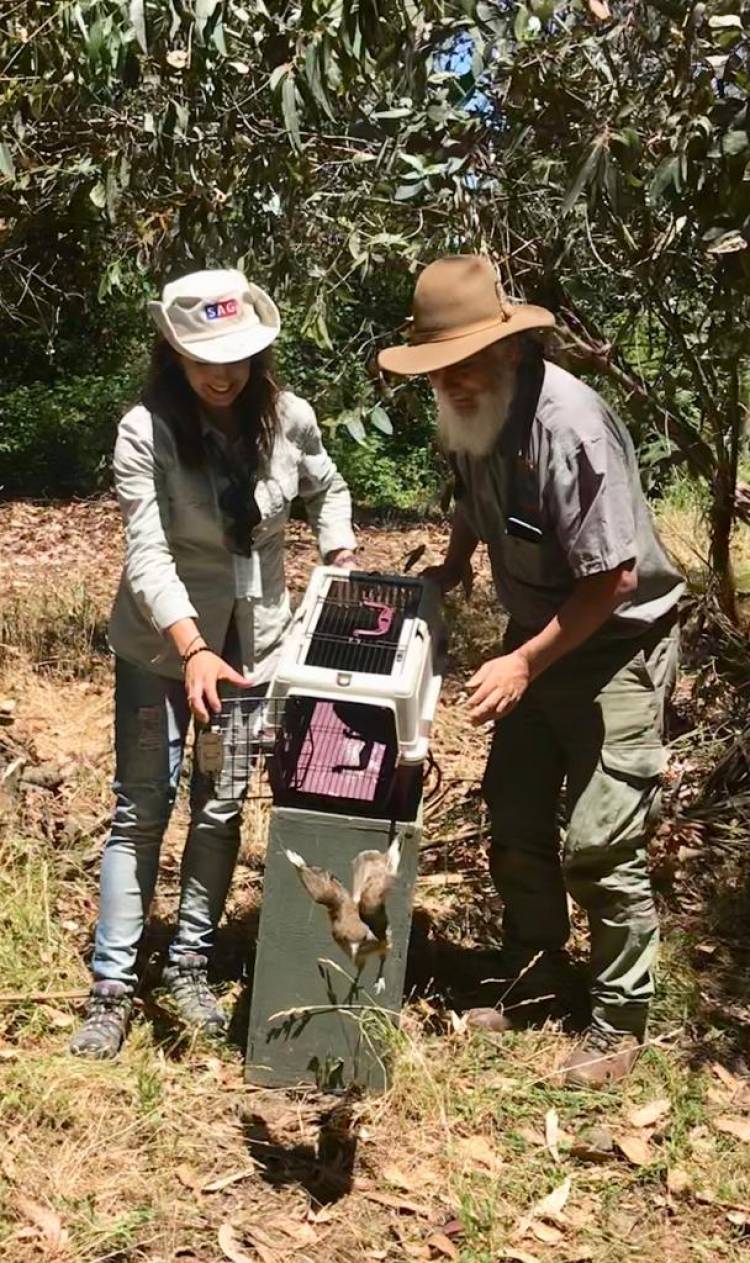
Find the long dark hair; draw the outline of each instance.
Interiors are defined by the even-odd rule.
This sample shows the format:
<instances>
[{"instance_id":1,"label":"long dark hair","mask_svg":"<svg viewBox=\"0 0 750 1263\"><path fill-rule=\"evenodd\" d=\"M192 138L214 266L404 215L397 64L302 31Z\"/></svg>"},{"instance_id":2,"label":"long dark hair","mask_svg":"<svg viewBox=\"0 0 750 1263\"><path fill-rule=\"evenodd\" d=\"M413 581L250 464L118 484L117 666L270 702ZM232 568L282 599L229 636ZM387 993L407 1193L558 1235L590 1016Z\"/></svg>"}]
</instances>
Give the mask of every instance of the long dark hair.
<instances>
[{"instance_id":1,"label":"long dark hair","mask_svg":"<svg viewBox=\"0 0 750 1263\"><path fill-rule=\"evenodd\" d=\"M168 424L174 435L180 460L189 467L196 468L204 464L205 456L201 430L199 402L184 373L177 354L166 339L159 337L153 346L149 370L141 395L141 402ZM251 468L256 469L270 458L278 428L277 403L280 391L273 374L272 349L267 348L252 357L249 381L232 406L245 442L247 458Z\"/></svg>"}]
</instances>

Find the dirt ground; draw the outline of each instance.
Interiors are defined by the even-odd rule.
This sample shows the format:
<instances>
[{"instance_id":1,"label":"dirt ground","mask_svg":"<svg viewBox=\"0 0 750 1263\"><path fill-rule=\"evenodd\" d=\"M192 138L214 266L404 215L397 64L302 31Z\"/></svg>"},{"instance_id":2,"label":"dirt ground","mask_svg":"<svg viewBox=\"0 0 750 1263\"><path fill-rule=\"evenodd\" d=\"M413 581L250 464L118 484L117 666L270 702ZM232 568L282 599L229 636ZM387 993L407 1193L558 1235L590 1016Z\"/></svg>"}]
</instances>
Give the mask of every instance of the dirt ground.
<instances>
[{"instance_id":1,"label":"dirt ground","mask_svg":"<svg viewBox=\"0 0 750 1263\"><path fill-rule=\"evenodd\" d=\"M5 785L0 807L0 1257L13 1263L50 1258L76 1263L192 1263L444 1259L468 1263L651 1260L657 1250L678 1261L745 1259L750 1231L750 1081L747 1068L748 962L746 873L748 772L743 692L707 640L699 641L678 697L666 817L651 856L666 934L650 1047L623 1092L569 1093L556 1083L555 1069L569 1048L570 1032L555 1013L516 1014L518 1030L499 1039L470 1035L457 1014L488 973L479 951L497 942L500 907L486 875L486 819L477 793L488 740L469 725L462 705L467 677L499 643L501 624L482 559L472 603L453 602L451 659L433 739L441 786L429 785L403 1022L393 1039L393 1084L386 1096L360 1099L251 1089L241 1075L248 950L257 928L270 794L260 776L247 811L240 862L217 948L216 974L233 1016L233 1043L223 1050L188 1041L155 989L174 917L186 813L181 797L165 844L159 888L142 956L145 980L127 1050L113 1066L79 1065L64 1055L65 1044L80 1015L96 908L98 863L110 808L112 671L103 649L103 626L122 562L117 508L108 500L60 506L7 505L0 509L0 702L16 702L11 722L0 728L0 760L19 750L31 763L58 769L54 787ZM419 566L438 560L446 533L432 524L361 526L362 566L398 572L414 548L427 546ZM298 592L315 558L307 529L296 522L290 529L288 574ZM572 954L579 960L585 947L584 927L576 917Z\"/></svg>"}]
</instances>

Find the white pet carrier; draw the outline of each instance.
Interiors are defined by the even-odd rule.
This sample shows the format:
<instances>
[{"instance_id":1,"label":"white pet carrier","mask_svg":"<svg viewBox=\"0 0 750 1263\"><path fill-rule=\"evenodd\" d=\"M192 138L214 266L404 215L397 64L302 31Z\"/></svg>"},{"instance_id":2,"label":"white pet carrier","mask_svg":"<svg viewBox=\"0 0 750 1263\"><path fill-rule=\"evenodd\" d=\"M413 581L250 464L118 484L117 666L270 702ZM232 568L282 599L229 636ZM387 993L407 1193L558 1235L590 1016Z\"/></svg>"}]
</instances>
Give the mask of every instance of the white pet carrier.
<instances>
[{"instance_id":1,"label":"white pet carrier","mask_svg":"<svg viewBox=\"0 0 750 1263\"><path fill-rule=\"evenodd\" d=\"M273 757L274 780L310 794L349 800L376 800L376 785L386 786L399 766L420 765L428 756L429 737L442 683L440 659L444 643L439 593L434 585L419 579L352 572L321 566L314 569L306 593L283 644L281 656L269 688L263 721L263 743Z\"/></svg>"}]
</instances>

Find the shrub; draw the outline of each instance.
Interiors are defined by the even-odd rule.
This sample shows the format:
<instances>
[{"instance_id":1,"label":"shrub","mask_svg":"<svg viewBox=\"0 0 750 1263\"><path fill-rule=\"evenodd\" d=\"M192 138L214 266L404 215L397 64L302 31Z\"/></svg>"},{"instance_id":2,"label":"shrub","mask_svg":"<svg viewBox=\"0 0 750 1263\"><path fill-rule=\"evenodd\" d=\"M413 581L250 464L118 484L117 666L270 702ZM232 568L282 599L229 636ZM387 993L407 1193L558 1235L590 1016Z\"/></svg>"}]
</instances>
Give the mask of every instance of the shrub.
<instances>
[{"instance_id":1,"label":"shrub","mask_svg":"<svg viewBox=\"0 0 750 1263\"><path fill-rule=\"evenodd\" d=\"M50 384L38 382L11 390L0 402L0 497L89 495L105 489L111 481L110 464L117 422L137 392L139 377L132 371L124 370L108 376L72 376Z\"/></svg>"}]
</instances>

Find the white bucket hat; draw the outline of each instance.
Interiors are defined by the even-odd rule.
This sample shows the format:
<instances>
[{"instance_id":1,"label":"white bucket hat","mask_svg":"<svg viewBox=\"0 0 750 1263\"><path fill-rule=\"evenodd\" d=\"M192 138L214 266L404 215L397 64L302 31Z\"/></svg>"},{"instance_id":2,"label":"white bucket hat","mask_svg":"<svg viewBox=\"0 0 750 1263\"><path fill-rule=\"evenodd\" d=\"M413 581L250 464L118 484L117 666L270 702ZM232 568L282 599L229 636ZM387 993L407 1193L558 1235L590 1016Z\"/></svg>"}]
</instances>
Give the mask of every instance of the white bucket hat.
<instances>
[{"instance_id":1,"label":"white bucket hat","mask_svg":"<svg viewBox=\"0 0 750 1263\"><path fill-rule=\"evenodd\" d=\"M207 270L190 274L166 285L161 300L148 302L148 312L157 327L174 349L194 360L206 363L231 363L251 357L267 347L279 335L280 317L278 309L268 294L236 270Z\"/></svg>"}]
</instances>

